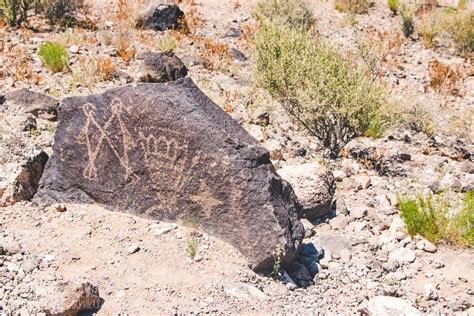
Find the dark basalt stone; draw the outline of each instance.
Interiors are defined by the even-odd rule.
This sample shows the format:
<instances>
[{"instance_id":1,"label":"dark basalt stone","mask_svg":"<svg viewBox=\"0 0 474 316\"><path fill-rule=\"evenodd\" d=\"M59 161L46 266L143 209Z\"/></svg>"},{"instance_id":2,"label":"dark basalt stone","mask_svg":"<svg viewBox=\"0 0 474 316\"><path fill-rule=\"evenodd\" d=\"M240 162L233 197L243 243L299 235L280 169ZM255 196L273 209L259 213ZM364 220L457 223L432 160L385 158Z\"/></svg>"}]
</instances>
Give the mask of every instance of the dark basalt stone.
<instances>
[{"instance_id":1,"label":"dark basalt stone","mask_svg":"<svg viewBox=\"0 0 474 316\"><path fill-rule=\"evenodd\" d=\"M183 16L184 18L184 13L177 5L173 4L174 5L159 4L159 5L150 7L138 18L136 26L139 28L152 29L158 31L164 31L170 29L176 29L180 28L179 21Z\"/></svg>"},{"instance_id":2,"label":"dark basalt stone","mask_svg":"<svg viewBox=\"0 0 474 316\"><path fill-rule=\"evenodd\" d=\"M155 53L153 52L147 52L141 55L143 62L140 72L140 76L139 80L143 82L162 83L175 80L186 77L188 70L180 59L172 52Z\"/></svg>"},{"instance_id":3,"label":"dark basalt stone","mask_svg":"<svg viewBox=\"0 0 474 316\"><path fill-rule=\"evenodd\" d=\"M280 251L283 264L288 264L293 260L304 234L303 226L297 217L298 204L291 186L277 175L270 161L268 152L235 121L201 92L191 79L185 78L168 83L128 85L97 95L69 98L62 101L59 110L59 123L55 137L52 156L47 165L35 201L42 204L54 202L99 203L111 209L143 215L161 220L177 221L184 218L192 218L203 230L228 242L236 247L249 258L254 269L258 271L272 269L275 251Z\"/></svg>"}]
</instances>

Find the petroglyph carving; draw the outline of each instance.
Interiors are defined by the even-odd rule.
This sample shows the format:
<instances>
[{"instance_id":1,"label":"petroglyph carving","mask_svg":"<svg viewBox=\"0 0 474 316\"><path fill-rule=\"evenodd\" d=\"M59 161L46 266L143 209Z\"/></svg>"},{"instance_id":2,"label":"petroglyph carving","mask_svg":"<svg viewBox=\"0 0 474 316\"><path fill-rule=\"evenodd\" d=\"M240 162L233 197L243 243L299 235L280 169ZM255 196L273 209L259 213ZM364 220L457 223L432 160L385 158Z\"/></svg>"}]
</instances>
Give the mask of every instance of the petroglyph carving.
<instances>
[{"instance_id":1,"label":"petroglyph carving","mask_svg":"<svg viewBox=\"0 0 474 316\"><path fill-rule=\"evenodd\" d=\"M97 202L113 210L129 212L164 220L177 220L189 214L194 215L202 229L234 245L249 257L256 270L272 268L274 258L272 253L277 246L281 246L283 263L291 261L304 235L303 228L297 217L298 204L291 187L279 178L271 164L268 152L235 121L203 94L190 78L186 78L163 84L149 84L127 85L94 96L65 98L59 108L59 124L56 132L52 155L41 180L40 189L35 198L62 202L85 203Z\"/></svg>"},{"instance_id":2,"label":"petroglyph carving","mask_svg":"<svg viewBox=\"0 0 474 316\"><path fill-rule=\"evenodd\" d=\"M124 169L125 171L125 178L128 179L132 174L132 169L130 165L128 153L134 146L134 142L131 135L125 125L123 119L123 115L126 110L123 104L120 100L114 99L112 107L112 114L102 127L97 121L95 117L96 106L91 103L85 103L82 108L83 111L86 117L86 122L81 135L80 139L85 139L88 157L88 162L84 170L83 176L90 180L97 178L97 172L96 159L103 145L108 145L115 155ZM110 125L118 123L122 136L122 152L112 140L108 132ZM94 137L98 136L98 140L94 143Z\"/></svg>"}]
</instances>

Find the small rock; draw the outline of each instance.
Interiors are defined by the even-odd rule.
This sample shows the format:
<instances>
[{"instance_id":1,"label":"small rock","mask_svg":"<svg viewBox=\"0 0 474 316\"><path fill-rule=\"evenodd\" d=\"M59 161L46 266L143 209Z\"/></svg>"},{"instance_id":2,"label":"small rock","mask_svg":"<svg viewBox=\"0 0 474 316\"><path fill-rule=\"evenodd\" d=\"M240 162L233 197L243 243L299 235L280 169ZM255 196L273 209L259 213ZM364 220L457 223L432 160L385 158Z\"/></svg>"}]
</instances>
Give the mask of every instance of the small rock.
<instances>
[{"instance_id":1,"label":"small rock","mask_svg":"<svg viewBox=\"0 0 474 316\"><path fill-rule=\"evenodd\" d=\"M180 28L179 20L184 17L184 13L178 6L174 4L170 5L163 4L153 5L153 0L150 6L141 14L137 20L136 26L139 28L153 29L156 31L164 31L170 29L176 29Z\"/></svg>"},{"instance_id":2,"label":"small rock","mask_svg":"<svg viewBox=\"0 0 474 316\"><path fill-rule=\"evenodd\" d=\"M435 287L432 284L428 283L424 285L424 295L427 300L437 300L438 298L438 294Z\"/></svg>"},{"instance_id":3,"label":"small rock","mask_svg":"<svg viewBox=\"0 0 474 316\"><path fill-rule=\"evenodd\" d=\"M367 176L358 176L355 181L356 185L356 188L359 190L364 190L368 188L371 184L371 178Z\"/></svg>"},{"instance_id":4,"label":"small rock","mask_svg":"<svg viewBox=\"0 0 474 316\"><path fill-rule=\"evenodd\" d=\"M237 28L231 27L226 33L224 36L225 37L237 38L241 36L242 34L241 30Z\"/></svg>"},{"instance_id":5,"label":"small rock","mask_svg":"<svg viewBox=\"0 0 474 316\"><path fill-rule=\"evenodd\" d=\"M242 61L246 61L247 59L247 57L239 50L235 48L231 48L230 53L231 51L232 56L235 60Z\"/></svg>"},{"instance_id":6,"label":"small rock","mask_svg":"<svg viewBox=\"0 0 474 316\"><path fill-rule=\"evenodd\" d=\"M328 214L331 210L332 200L335 190L335 182L331 171L321 165L313 163L304 163L306 164L294 165L287 165L277 171L283 179L287 180L292 186L303 208L304 216L310 219L315 219Z\"/></svg>"},{"instance_id":7,"label":"small rock","mask_svg":"<svg viewBox=\"0 0 474 316\"><path fill-rule=\"evenodd\" d=\"M61 203L61 204L54 205L56 206L54 207L57 212L66 212L67 209L65 205Z\"/></svg>"},{"instance_id":8,"label":"small rock","mask_svg":"<svg viewBox=\"0 0 474 316\"><path fill-rule=\"evenodd\" d=\"M335 203L336 213L338 214L349 215L349 213L345 200L341 197L337 199Z\"/></svg>"},{"instance_id":9,"label":"small rock","mask_svg":"<svg viewBox=\"0 0 474 316\"><path fill-rule=\"evenodd\" d=\"M177 80L177 79L186 77L188 70L180 59L172 52L154 53L156 52L148 52L141 54L140 58L144 60L139 72L139 81L143 82L160 83Z\"/></svg>"},{"instance_id":10,"label":"small rock","mask_svg":"<svg viewBox=\"0 0 474 316\"><path fill-rule=\"evenodd\" d=\"M303 225L303 226L305 230L305 238L309 238L313 236L315 232L314 229L314 225L308 220L303 218L303 219L300 220Z\"/></svg>"},{"instance_id":11,"label":"small rock","mask_svg":"<svg viewBox=\"0 0 474 316\"><path fill-rule=\"evenodd\" d=\"M399 265L397 261L393 260L390 260L386 262L381 266L387 271L390 272L396 272L399 267Z\"/></svg>"},{"instance_id":12,"label":"small rock","mask_svg":"<svg viewBox=\"0 0 474 316\"><path fill-rule=\"evenodd\" d=\"M340 170L334 170L333 173L335 181L340 182L345 178L347 177L346 173L344 171Z\"/></svg>"},{"instance_id":13,"label":"small rock","mask_svg":"<svg viewBox=\"0 0 474 316\"><path fill-rule=\"evenodd\" d=\"M360 219L366 216L368 211L367 212L367 208L363 206L357 206L350 209L350 216L356 219Z\"/></svg>"},{"instance_id":14,"label":"small rock","mask_svg":"<svg viewBox=\"0 0 474 316\"><path fill-rule=\"evenodd\" d=\"M425 239L420 239L422 240L418 241L416 245L417 249L422 250L429 253L433 253L437 251L437 247L432 243Z\"/></svg>"},{"instance_id":15,"label":"small rock","mask_svg":"<svg viewBox=\"0 0 474 316\"><path fill-rule=\"evenodd\" d=\"M389 255L389 260L394 260L400 263L411 263L415 261L416 257L415 252L407 248L399 248L392 251Z\"/></svg>"},{"instance_id":16,"label":"small rock","mask_svg":"<svg viewBox=\"0 0 474 316\"><path fill-rule=\"evenodd\" d=\"M229 296L244 300L255 299L260 300L264 300L268 298L261 290L252 285L246 283L240 282L239 283L233 284L232 284L224 289L225 293Z\"/></svg>"},{"instance_id":17,"label":"small rock","mask_svg":"<svg viewBox=\"0 0 474 316\"><path fill-rule=\"evenodd\" d=\"M409 316L422 315L420 312L407 302L399 298L388 296L376 296L369 300L368 309L369 315L373 315L402 316L402 315Z\"/></svg>"},{"instance_id":18,"label":"small rock","mask_svg":"<svg viewBox=\"0 0 474 316\"><path fill-rule=\"evenodd\" d=\"M69 48L69 52L73 54L77 54L79 51L79 46L75 45L71 45Z\"/></svg>"},{"instance_id":19,"label":"small rock","mask_svg":"<svg viewBox=\"0 0 474 316\"><path fill-rule=\"evenodd\" d=\"M59 286L57 293L59 295L51 297L46 314L51 315L77 315L80 311L94 310L99 309L103 301L100 297L98 288L90 283L89 282L76 285L67 283Z\"/></svg>"},{"instance_id":20,"label":"small rock","mask_svg":"<svg viewBox=\"0 0 474 316\"><path fill-rule=\"evenodd\" d=\"M126 249L126 251L129 255L130 253L130 255L135 253L139 251L140 249L141 248L137 245L135 244L130 246Z\"/></svg>"},{"instance_id":21,"label":"small rock","mask_svg":"<svg viewBox=\"0 0 474 316\"><path fill-rule=\"evenodd\" d=\"M34 260L30 259L28 259L24 261L21 266L25 273L29 273L31 272L38 267L38 263Z\"/></svg>"}]
</instances>

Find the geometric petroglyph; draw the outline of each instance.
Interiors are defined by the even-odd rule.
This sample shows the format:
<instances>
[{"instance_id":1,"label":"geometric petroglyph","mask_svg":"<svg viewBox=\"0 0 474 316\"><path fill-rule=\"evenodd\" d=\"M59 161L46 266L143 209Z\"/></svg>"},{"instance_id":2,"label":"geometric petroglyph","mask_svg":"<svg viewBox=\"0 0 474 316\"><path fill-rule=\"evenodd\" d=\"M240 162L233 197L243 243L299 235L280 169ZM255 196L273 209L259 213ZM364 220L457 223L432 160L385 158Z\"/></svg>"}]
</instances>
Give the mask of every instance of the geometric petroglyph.
<instances>
[{"instance_id":1,"label":"geometric petroglyph","mask_svg":"<svg viewBox=\"0 0 474 316\"><path fill-rule=\"evenodd\" d=\"M111 115L102 125L97 122L96 116L97 107L91 103L86 103L81 107L87 119L78 141L85 139L88 161L83 172L84 177L90 180L96 179L98 175L97 158L104 146L108 146L123 167L125 180L139 180L133 171L133 161L130 161L130 154L139 150L143 158L143 162L147 169L152 185L164 188L170 193L166 200L167 206L173 206L177 201L177 194L189 177L193 165L197 164L201 158L201 151L195 151L191 156L188 144L181 144L175 139L164 135L164 131L161 135L156 135L160 128L154 127L154 134L145 135L142 131L131 133L127 127L124 116L131 116L120 99L113 99L111 109ZM208 196L205 201L196 196L192 200L202 205L209 205L214 206L220 204L220 201ZM120 140L112 139L118 135L122 135ZM202 184L198 185L202 188Z\"/></svg>"},{"instance_id":2,"label":"geometric petroglyph","mask_svg":"<svg viewBox=\"0 0 474 316\"><path fill-rule=\"evenodd\" d=\"M134 144L133 140L123 121L122 115L124 114L125 108L120 100L115 99L111 109L112 109L112 113L102 127L98 122L95 117L96 106L90 102L83 105L82 109L86 117L86 122L81 134L81 136L85 137L88 157L88 162L84 170L84 177L91 180L97 178L97 168L96 163L97 157L103 145L107 144L115 155L124 169L125 171L125 178L128 179L132 174L128 153L133 148ZM122 151L115 145L107 131L112 124L118 124L120 128L122 136ZM95 136L99 138L95 142L94 140ZM78 138L83 140L83 137Z\"/></svg>"}]
</instances>

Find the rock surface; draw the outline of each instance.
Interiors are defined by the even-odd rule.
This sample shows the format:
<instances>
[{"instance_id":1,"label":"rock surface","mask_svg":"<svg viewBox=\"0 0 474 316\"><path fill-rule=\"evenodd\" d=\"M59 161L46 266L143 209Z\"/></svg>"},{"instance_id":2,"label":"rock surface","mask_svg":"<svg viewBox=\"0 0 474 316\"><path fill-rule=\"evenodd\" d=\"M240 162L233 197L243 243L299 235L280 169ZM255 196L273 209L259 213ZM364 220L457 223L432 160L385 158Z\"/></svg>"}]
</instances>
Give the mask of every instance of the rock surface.
<instances>
[{"instance_id":1,"label":"rock surface","mask_svg":"<svg viewBox=\"0 0 474 316\"><path fill-rule=\"evenodd\" d=\"M143 53L143 64L140 70L140 74L139 79L141 82L162 83L176 80L180 78L183 78L187 75L188 71L182 61L172 52L156 53L152 52Z\"/></svg>"},{"instance_id":2,"label":"rock surface","mask_svg":"<svg viewBox=\"0 0 474 316\"><path fill-rule=\"evenodd\" d=\"M101 203L115 210L140 214L159 219L193 221L206 231L213 234L234 245L251 260L254 270L271 269L274 261L272 253L279 248L282 252L282 263L289 263L293 258L304 235L304 229L297 217L297 203L291 186L277 175L269 159L269 154L230 117L205 96L194 84L191 79L181 79L172 83L131 85L109 91L99 95L64 99L59 110L59 123L53 148L54 153L47 166L40 189L35 200L42 203L49 202Z\"/></svg>"},{"instance_id":3,"label":"rock surface","mask_svg":"<svg viewBox=\"0 0 474 316\"><path fill-rule=\"evenodd\" d=\"M175 28L179 28L179 21L184 15L183 11L175 4L171 5L161 4L156 5L158 6L153 6L153 5L146 9L144 13L138 18L137 23L137 27L141 28L152 29L156 31L163 31Z\"/></svg>"},{"instance_id":4,"label":"rock surface","mask_svg":"<svg viewBox=\"0 0 474 316\"><path fill-rule=\"evenodd\" d=\"M293 187L300 203L303 209L303 215L310 219L315 219L322 216L327 215L330 211L332 200L335 190L335 183L334 178L331 172L322 166L314 163L307 163L299 165L287 165L280 169L278 171L282 178L288 181Z\"/></svg>"}]
</instances>

